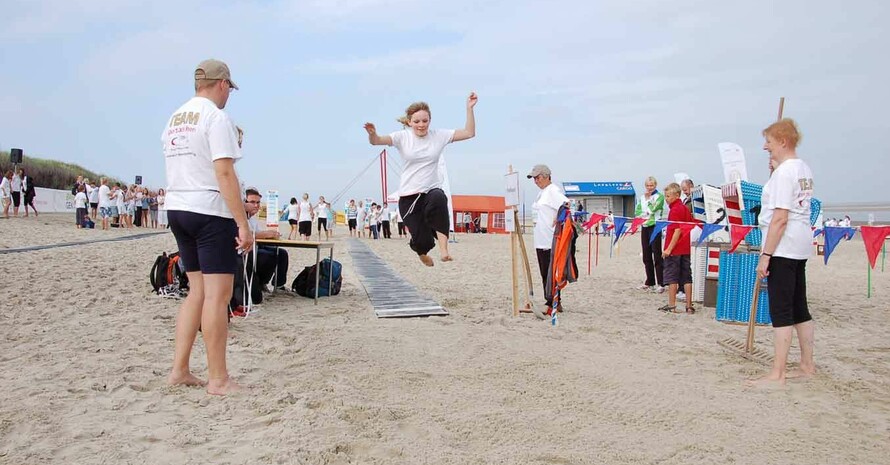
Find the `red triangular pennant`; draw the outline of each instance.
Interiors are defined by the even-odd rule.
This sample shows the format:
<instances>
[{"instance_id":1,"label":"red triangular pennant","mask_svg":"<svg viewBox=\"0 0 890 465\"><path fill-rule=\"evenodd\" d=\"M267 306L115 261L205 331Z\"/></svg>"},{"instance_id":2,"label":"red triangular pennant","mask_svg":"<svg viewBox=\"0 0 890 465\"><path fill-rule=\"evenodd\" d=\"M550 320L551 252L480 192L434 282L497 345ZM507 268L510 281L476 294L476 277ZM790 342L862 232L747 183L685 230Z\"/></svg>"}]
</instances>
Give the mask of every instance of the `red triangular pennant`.
<instances>
[{"instance_id":1,"label":"red triangular pennant","mask_svg":"<svg viewBox=\"0 0 890 465\"><path fill-rule=\"evenodd\" d=\"M866 250L870 266L873 270L875 268L877 256L882 247L887 236L890 235L890 226L868 226L862 225L860 230Z\"/></svg>"},{"instance_id":2,"label":"red triangular pennant","mask_svg":"<svg viewBox=\"0 0 890 465\"><path fill-rule=\"evenodd\" d=\"M601 221L606 218L606 215L591 213L588 221L583 224L583 228L586 230L590 230L594 226Z\"/></svg>"},{"instance_id":3,"label":"red triangular pennant","mask_svg":"<svg viewBox=\"0 0 890 465\"><path fill-rule=\"evenodd\" d=\"M635 234L640 225L642 225L645 221L645 219L640 217L635 217L632 221L628 234Z\"/></svg>"},{"instance_id":4,"label":"red triangular pennant","mask_svg":"<svg viewBox=\"0 0 890 465\"><path fill-rule=\"evenodd\" d=\"M745 237L754 227L750 225L730 225L731 243L731 247L729 250L730 253L734 252L740 243Z\"/></svg>"}]
</instances>

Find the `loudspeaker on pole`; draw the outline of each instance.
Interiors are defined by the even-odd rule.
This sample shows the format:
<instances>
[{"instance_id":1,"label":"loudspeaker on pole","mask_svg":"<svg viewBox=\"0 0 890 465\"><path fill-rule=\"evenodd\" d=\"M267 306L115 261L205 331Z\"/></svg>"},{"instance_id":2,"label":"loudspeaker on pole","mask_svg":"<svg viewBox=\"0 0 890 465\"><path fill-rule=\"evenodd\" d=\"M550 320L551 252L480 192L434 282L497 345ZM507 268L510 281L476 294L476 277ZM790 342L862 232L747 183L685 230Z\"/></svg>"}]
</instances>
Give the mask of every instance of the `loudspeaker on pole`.
<instances>
[{"instance_id":1,"label":"loudspeaker on pole","mask_svg":"<svg viewBox=\"0 0 890 465\"><path fill-rule=\"evenodd\" d=\"M23 162L23 150L19 148L12 148L10 151L10 162L14 164L19 164Z\"/></svg>"}]
</instances>

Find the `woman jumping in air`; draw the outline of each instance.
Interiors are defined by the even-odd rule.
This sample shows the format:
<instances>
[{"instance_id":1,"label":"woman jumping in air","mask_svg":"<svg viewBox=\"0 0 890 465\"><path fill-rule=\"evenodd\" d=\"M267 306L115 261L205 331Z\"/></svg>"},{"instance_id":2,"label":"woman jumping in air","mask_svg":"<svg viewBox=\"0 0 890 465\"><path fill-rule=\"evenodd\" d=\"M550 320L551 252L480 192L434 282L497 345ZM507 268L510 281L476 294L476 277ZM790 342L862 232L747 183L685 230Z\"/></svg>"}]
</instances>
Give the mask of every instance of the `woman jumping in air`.
<instances>
[{"instance_id":1,"label":"woman jumping in air","mask_svg":"<svg viewBox=\"0 0 890 465\"><path fill-rule=\"evenodd\" d=\"M369 142L373 145L396 146L404 162L399 191L399 211L404 222L411 235L410 246L419 256L421 262L428 266L434 266L434 260L426 254L435 246L438 237L442 261L452 261L447 247L450 224L447 197L442 189L438 167L445 146L450 143L469 139L475 136L475 122L473 109L479 98L473 91L467 99L466 108L467 112L465 128L455 130L429 129L431 117L430 108L425 102L417 102L410 105L399 120L407 128L384 136L378 135L374 123L366 123L364 127L368 134Z\"/></svg>"}]
</instances>

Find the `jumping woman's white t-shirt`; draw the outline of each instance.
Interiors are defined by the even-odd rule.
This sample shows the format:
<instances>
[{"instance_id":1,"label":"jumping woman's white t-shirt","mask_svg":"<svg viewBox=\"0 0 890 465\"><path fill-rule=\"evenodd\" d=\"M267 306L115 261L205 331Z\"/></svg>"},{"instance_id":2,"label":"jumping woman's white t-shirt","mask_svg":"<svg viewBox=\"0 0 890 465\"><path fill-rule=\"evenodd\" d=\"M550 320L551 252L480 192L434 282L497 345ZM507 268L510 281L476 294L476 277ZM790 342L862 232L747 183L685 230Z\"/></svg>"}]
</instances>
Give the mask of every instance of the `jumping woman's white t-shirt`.
<instances>
[{"instance_id":1,"label":"jumping woman's white t-shirt","mask_svg":"<svg viewBox=\"0 0 890 465\"><path fill-rule=\"evenodd\" d=\"M399 192L402 196L428 192L432 189L442 187L438 168L439 160L446 145L452 142L455 130L430 129L425 137L419 137L414 134L413 128L394 132L390 134L394 146L399 152L404 162Z\"/></svg>"},{"instance_id":2,"label":"jumping woman's white t-shirt","mask_svg":"<svg viewBox=\"0 0 890 465\"><path fill-rule=\"evenodd\" d=\"M311 212L312 208L311 204L307 201L301 201L299 205L300 209L299 216L299 222L310 221L312 220Z\"/></svg>"},{"instance_id":3,"label":"jumping woman's white t-shirt","mask_svg":"<svg viewBox=\"0 0 890 465\"><path fill-rule=\"evenodd\" d=\"M185 211L228 218L233 216L220 192L213 162L225 158L232 158L237 162L242 156L238 144L237 129L226 113L220 109L210 99L195 96L174 112L161 136L166 164L167 193L166 200L167 210Z\"/></svg>"},{"instance_id":4,"label":"jumping woman's white t-shirt","mask_svg":"<svg viewBox=\"0 0 890 465\"><path fill-rule=\"evenodd\" d=\"M287 208L288 208L288 220L297 220L299 213L299 208L298 204L289 204Z\"/></svg>"},{"instance_id":5,"label":"jumping woman's white t-shirt","mask_svg":"<svg viewBox=\"0 0 890 465\"><path fill-rule=\"evenodd\" d=\"M813 235L810 223L811 203L813 192L813 175L809 167L804 161L797 158L793 158L784 161L777 167L762 190L761 207L759 222L765 238L768 234L774 211L778 208L788 210L788 220L785 230L772 256L801 260L808 259L813 253L812 239Z\"/></svg>"}]
</instances>

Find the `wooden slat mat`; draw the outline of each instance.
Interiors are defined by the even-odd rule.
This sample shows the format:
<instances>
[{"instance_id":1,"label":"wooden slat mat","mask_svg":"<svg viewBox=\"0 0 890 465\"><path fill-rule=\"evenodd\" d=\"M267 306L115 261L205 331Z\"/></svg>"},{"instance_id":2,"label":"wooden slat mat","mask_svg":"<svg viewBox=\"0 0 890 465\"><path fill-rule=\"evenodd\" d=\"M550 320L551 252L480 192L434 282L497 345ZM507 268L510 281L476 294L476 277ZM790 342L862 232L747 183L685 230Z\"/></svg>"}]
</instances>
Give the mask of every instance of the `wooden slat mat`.
<instances>
[{"instance_id":1,"label":"wooden slat mat","mask_svg":"<svg viewBox=\"0 0 890 465\"><path fill-rule=\"evenodd\" d=\"M448 311L435 301L423 295L413 286L396 273L360 239L349 239L350 253L353 261L353 265L367 293L378 318L426 316L435 315L447 315Z\"/></svg>"}]
</instances>

